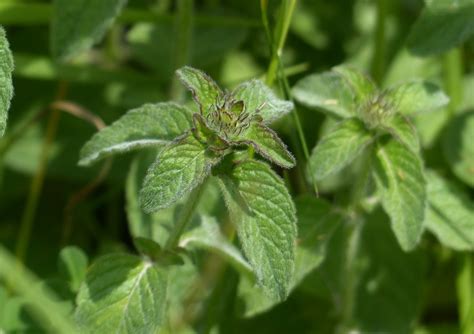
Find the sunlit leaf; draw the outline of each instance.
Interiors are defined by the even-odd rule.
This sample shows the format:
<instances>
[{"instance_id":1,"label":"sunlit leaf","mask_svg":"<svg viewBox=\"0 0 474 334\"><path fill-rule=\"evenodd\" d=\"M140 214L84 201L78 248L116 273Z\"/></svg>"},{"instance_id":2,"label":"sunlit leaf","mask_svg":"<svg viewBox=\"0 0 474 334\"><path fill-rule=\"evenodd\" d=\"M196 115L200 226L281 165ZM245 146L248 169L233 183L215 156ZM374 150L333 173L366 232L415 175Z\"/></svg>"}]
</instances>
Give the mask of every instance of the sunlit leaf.
<instances>
[{"instance_id":1,"label":"sunlit leaf","mask_svg":"<svg viewBox=\"0 0 474 334\"><path fill-rule=\"evenodd\" d=\"M10 103L13 96L12 74L13 70L13 59L6 36L5 30L0 26L0 137L2 137L4 133L6 127L7 117L7 112L10 106Z\"/></svg>"}]
</instances>

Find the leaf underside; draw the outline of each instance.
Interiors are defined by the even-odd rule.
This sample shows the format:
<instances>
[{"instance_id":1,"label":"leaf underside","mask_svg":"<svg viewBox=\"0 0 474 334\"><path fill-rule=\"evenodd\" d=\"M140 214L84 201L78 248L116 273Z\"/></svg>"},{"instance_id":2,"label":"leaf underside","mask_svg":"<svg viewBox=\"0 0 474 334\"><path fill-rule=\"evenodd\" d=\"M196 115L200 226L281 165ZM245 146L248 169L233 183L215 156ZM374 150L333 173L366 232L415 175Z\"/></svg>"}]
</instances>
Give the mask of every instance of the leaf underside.
<instances>
[{"instance_id":1,"label":"leaf underside","mask_svg":"<svg viewBox=\"0 0 474 334\"><path fill-rule=\"evenodd\" d=\"M7 119L7 114L13 94L12 76L13 68L13 59L6 36L5 30L0 26L0 137L2 137L5 131Z\"/></svg>"}]
</instances>

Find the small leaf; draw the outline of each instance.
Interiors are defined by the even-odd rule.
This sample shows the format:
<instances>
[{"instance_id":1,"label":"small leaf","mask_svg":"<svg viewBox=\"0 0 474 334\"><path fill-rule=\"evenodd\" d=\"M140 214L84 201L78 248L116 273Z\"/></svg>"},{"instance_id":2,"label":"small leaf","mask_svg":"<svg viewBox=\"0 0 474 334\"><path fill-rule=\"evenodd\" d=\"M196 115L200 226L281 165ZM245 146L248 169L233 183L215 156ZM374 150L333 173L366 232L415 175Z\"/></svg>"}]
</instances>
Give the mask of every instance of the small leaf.
<instances>
[{"instance_id":1,"label":"small leaf","mask_svg":"<svg viewBox=\"0 0 474 334\"><path fill-rule=\"evenodd\" d=\"M265 158L274 163L284 168L292 168L296 163L295 159L292 154L288 151L287 147L274 131L262 124L257 123L253 123L247 131L242 136L243 140L237 142L240 143L245 143L254 147L257 152Z\"/></svg>"},{"instance_id":2,"label":"small leaf","mask_svg":"<svg viewBox=\"0 0 474 334\"><path fill-rule=\"evenodd\" d=\"M176 72L182 83L191 91L193 98L199 106L202 115L206 115L212 107L212 106L216 104L223 95L223 93L214 80L205 73L201 71L188 66L185 66Z\"/></svg>"},{"instance_id":3,"label":"small leaf","mask_svg":"<svg viewBox=\"0 0 474 334\"><path fill-rule=\"evenodd\" d=\"M473 143L474 133L474 110L471 110L454 117L448 125L445 133L442 139L442 146L444 155L452 170L458 178L470 186L474 188L474 147Z\"/></svg>"},{"instance_id":4,"label":"small leaf","mask_svg":"<svg viewBox=\"0 0 474 334\"><path fill-rule=\"evenodd\" d=\"M80 0L55 0L53 14L51 32L51 47L53 55L56 59L65 60L70 58L88 49L101 40L107 31L126 4L127 0L104 0L100 1Z\"/></svg>"},{"instance_id":5,"label":"small leaf","mask_svg":"<svg viewBox=\"0 0 474 334\"><path fill-rule=\"evenodd\" d=\"M243 257L240 251L231 243L223 235L215 218L206 216L201 216L200 225L184 234L180 238L179 246L188 249L204 249L220 255L236 268L240 272L248 277L252 278L253 274L252 269L247 261Z\"/></svg>"},{"instance_id":6,"label":"small leaf","mask_svg":"<svg viewBox=\"0 0 474 334\"><path fill-rule=\"evenodd\" d=\"M414 82L404 83L387 91L385 97L395 106L397 111L403 114L408 115L424 112L428 112L433 111L445 106L449 103L449 98L437 85L423 81L416 81Z\"/></svg>"},{"instance_id":7,"label":"small leaf","mask_svg":"<svg viewBox=\"0 0 474 334\"><path fill-rule=\"evenodd\" d=\"M351 88L340 74L332 71L330 72L324 72L320 74L313 74L306 77L297 82L293 89L293 94L297 102L311 108L319 108L335 116L345 118L349 117L354 113L355 109L353 98L353 93Z\"/></svg>"},{"instance_id":8,"label":"small leaf","mask_svg":"<svg viewBox=\"0 0 474 334\"><path fill-rule=\"evenodd\" d=\"M236 225L239 238L244 252L251 265L260 285L266 292L268 296L276 300L284 300L288 294L293 273L295 260L296 224L295 209L290 195L283 182L270 168L266 163L248 160L236 165L231 175L222 175L221 179L224 196L232 218ZM244 201L245 207L241 206Z\"/></svg>"},{"instance_id":9,"label":"small leaf","mask_svg":"<svg viewBox=\"0 0 474 334\"><path fill-rule=\"evenodd\" d=\"M367 76L358 70L354 68L346 66L339 66L334 68L335 72L341 75L348 85L349 85L353 92L354 101L356 106L363 104L368 101L377 90L375 83Z\"/></svg>"},{"instance_id":10,"label":"small leaf","mask_svg":"<svg viewBox=\"0 0 474 334\"><path fill-rule=\"evenodd\" d=\"M13 63L13 59L6 36L5 30L0 26L0 137L2 137L5 131L7 119L7 112L10 107L10 103L13 96L12 74L14 65Z\"/></svg>"},{"instance_id":11,"label":"small leaf","mask_svg":"<svg viewBox=\"0 0 474 334\"><path fill-rule=\"evenodd\" d=\"M141 107L130 111L109 126L96 133L84 146L81 150L79 165L86 166L111 155L127 152L136 149L153 146L163 146L181 135L192 127L192 113L186 108L173 103L159 103L155 104L146 104Z\"/></svg>"},{"instance_id":12,"label":"small leaf","mask_svg":"<svg viewBox=\"0 0 474 334\"><path fill-rule=\"evenodd\" d=\"M379 193L380 193L383 207L391 219L392 224L392 228L402 248L406 251L413 250L422 235L426 196L426 184L424 179L422 163L418 155L401 143L395 140L385 140L379 142L377 146L375 163L374 168L374 175Z\"/></svg>"},{"instance_id":13,"label":"small leaf","mask_svg":"<svg viewBox=\"0 0 474 334\"><path fill-rule=\"evenodd\" d=\"M310 161L311 172L316 179L320 180L340 170L354 160L373 140L371 133L367 131L363 123L359 119L351 118L341 122L318 143L311 154Z\"/></svg>"},{"instance_id":14,"label":"small leaf","mask_svg":"<svg viewBox=\"0 0 474 334\"><path fill-rule=\"evenodd\" d=\"M153 212L167 207L174 203L187 194L203 181L210 172L212 166L218 162L218 158L209 157L206 152L206 148L189 133L167 147L158 155L157 159L148 170L143 186L140 192L140 200L142 208L147 212Z\"/></svg>"},{"instance_id":15,"label":"small leaf","mask_svg":"<svg viewBox=\"0 0 474 334\"><path fill-rule=\"evenodd\" d=\"M470 250L474 250L474 206L467 196L454 186L433 172L427 173L428 206L425 219L425 227L436 235L440 242L447 246L459 251Z\"/></svg>"},{"instance_id":16,"label":"small leaf","mask_svg":"<svg viewBox=\"0 0 474 334\"><path fill-rule=\"evenodd\" d=\"M384 123L384 128L395 137L395 138L415 152L418 152L420 148L420 142L416 130L408 118L400 114L396 114Z\"/></svg>"},{"instance_id":17,"label":"small leaf","mask_svg":"<svg viewBox=\"0 0 474 334\"><path fill-rule=\"evenodd\" d=\"M70 246L62 249L59 255L59 271L68 283L70 287L73 292L77 292L81 284L84 280L86 274L86 270L88 265L88 260L87 255L79 248L74 246Z\"/></svg>"},{"instance_id":18,"label":"small leaf","mask_svg":"<svg viewBox=\"0 0 474 334\"><path fill-rule=\"evenodd\" d=\"M279 99L273 92L272 90L259 80L252 80L243 83L236 87L232 94L236 100L243 100L245 104L245 110L251 114L255 113L257 110L259 115L263 118L264 123L268 124L282 117L291 111L294 107L292 102Z\"/></svg>"},{"instance_id":19,"label":"small leaf","mask_svg":"<svg viewBox=\"0 0 474 334\"><path fill-rule=\"evenodd\" d=\"M457 46L461 44L474 34L474 0L439 0L437 1L427 1L424 9L413 27L407 43L411 51L417 55L426 56L439 54Z\"/></svg>"},{"instance_id":20,"label":"small leaf","mask_svg":"<svg viewBox=\"0 0 474 334\"><path fill-rule=\"evenodd\" d=\"M123 254L111 254L99 258L88 271L85 283L81 287L77 299L76 320L83 332L88 333L156 333L165 323L166 294L167 286L167 273L152 263L131 255Z\"/></svg>"}]
</instances>

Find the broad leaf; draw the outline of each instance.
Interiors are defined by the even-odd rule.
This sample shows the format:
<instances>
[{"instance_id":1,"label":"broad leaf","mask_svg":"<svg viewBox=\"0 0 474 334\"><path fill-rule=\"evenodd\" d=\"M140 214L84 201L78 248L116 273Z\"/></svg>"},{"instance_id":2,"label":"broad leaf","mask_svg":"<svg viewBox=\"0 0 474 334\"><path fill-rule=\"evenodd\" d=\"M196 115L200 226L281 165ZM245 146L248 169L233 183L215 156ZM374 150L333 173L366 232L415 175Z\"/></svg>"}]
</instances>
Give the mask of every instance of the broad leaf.
<instances>
[{"instance_id":1,"label":"broad leaf","mask_svg":"<svg viewBox=\"0 0 474 334\"><path fill-rule=\"evenodd\" d=\"M250 160L242 162L235 166L231 175L221 176L224 194L231 216L237 227L238 236L245 254L253 269L259 284L271 298L278 300L284 300L288 294L294 269L296 234L296 224L295 209L291 198L282 180L264 163Z\"/></svg>"},{"instance_id":2,"label":"broad leaf","mask_svg":"<svg viewBox=\"0 0 474 334\"><path fill-rule=\"evenodd\" d=\"M70 246L62 249L59 255L59 262L58 266L61 274L69 284L71 291L76 292L80 289L79 288L85 277L86 271L88 264L88 259L86 254L79 248L75 246Z\"/></svg>"},{"instance_id":3,"label":"broad leaf","mask_svg":"<svg viewBox=\"0 0 474 334\"><path fill-rule=\"evenodd\" d=\"M146 104L139 108L130 111L109 126L98 132L85 144L80 153L79 165L86 166L106 157L114 154L123 153L136 149L153 146L163 146L182 134L192 127L192 113L186 108L173 103L159 103L157 104Z\"/></svg>"},{"instance_id":4,"label":"broad leaf","mask_svg":"<svg viewBox=\"0 0 474 334\"><path fill-rule=\"evenodd\" d=\"M426 6L412 29L411 33L408 40L408 45L411 51L418 55L425 56L438 54L444 52L461 44L474 34L474 0L438 0L426 2Z\"/></svg>"},{"instance_id":5,"label":"broad leaf","mask_svg":"<svg viewBox=\"0 0 474 334\"><path fill-rule=\"evenodd\" d=\"M345 274L351 280L357 282L353 305L353 326L352 331L362 333L413 333L415 324L425 295L423 290L426 285L427 265L427 258L423 250L418 250L408 253L402 251L388 225L382 223L388 218L380 210L376 210L366 221L359 240L360 248L357 260L359 272L352 271Z\"/></svg>"},{"instance_id":6,"label":"broad leaf","mask_svg":"<svg viewBox=\"0 0 474 334\"><path fill-rule=\"evenodd\" d=\"M374 168L374 174L378 190L381 196L382 205L391 219L392 224L392 228L402 248L406 251L413 250L422 235L426 196L426 185L423 173L422 163L419 156L400 142L391 139L389 140L380 140L377 146Z\"/></svg>"},{"instance_id":7,"label":"broad leaf","mask_svg":"<svg viewBox=\"0 0 474 334\"><path fill-rule=\"evenodd\" d=\"M225 259L239 271L248 277L253 278L253 274L252 269L248 263L243 257L240 251L231 243L223 235L215 218L207 216L201 216L200 225L193 229L182 235L179 242L179 246L188 249L204 249L218 254Z\"/></svg>"},{"instance_id":8,"label":"broad leaf","mask_svg":"<svg viewBox=\"0 0 474 334\"><path fill-rule=\"evenodd\" d=\"M193 98L198 104L200 108L201 114L206 115L211 110L212 106L219 102L220 99L223 95L223 93L214 80L205 73L201 71L188 66L185 66L176 72L182 83L191 91Z\"/></svg>"},{"instance_id":9,"label":"broad leaf","mask_svg":"<svg viewBox=\"0 0 474 334\"><path fill-rule=\"evenodd\" d=\"M369 77L354 68L346 66L339 66L334 68L334 71L342 76L342 77L346 82L352 90L354 100L356 107L367 102L377 90L376 86Z\"/></svg>"},{"instance_id":10,"label":"broad leaf","mask_svg":"<svg viewBox=\"0 0 474 334\"><path fill-rule=\"evenodd\" d=\"M167 273L152 263L135 256L124 254L110 254L98 259L88 271L85 283L81 287L77 299L76 320L83 332L88 333L156 333L165 323L166 294L167 286Z\"/></svg>"},{"instance_id":11,"label":"broad leaf","mask_svg":"<svg viewBox=\"0 0 474 334\"><path fill-rule=\"evenodd\" d=\"M6 126L7 116L7 112L10 106L10 102L13 96L12 74L13 70L13 59L6 36L5 30L0 26L0 137L2 137L4 133Z\"/></svg>"},{"instance_id":12,"label":"broad leaf","mask_svg":"<svg viewBox=\"0 0 474 334\"><path fill-rule=\"evenodd\" d=\"M51 47L54 58L64 60L70 58L88 49L101 40L105 34L125 5L128 0L104 0L100 1L84 0L55 0L53 14L51 32Z\"/></svg>"},{"instance_id":13,"label":"broad leaf","mask_svg":"<svg viewBox=\"0 0 474 334\"><path fill-rule=\"evenodd\" d=\"M328 202L317 198L307 196L299 198L295 202L297 210L298 226L298 241L296 251L295 271L291 281L290 291L294 290L307 275L321 264L325 257L327 245L333 233L339 225L341 217L334 212ZM267 310L276 305L276 301L263 294L261 290L256 288L251 280L242 278L240 282L238 294L243 300L245 304L245 309L244 316L250 317Z\"/></svg>"},{"instance_id":14,"label":"broad leaf","mask_svg":"<svg viewBox=\"0 0 474 334\"><path fill-rule=\"evenodd\" d=\"M288 150L286 146L276 133L268 127L258 123L253 123L247 131L241 136L245 139L238 143L245 143L254 147L257 152L265 158L278 165L285 168L292 168L296 163L295 159L293 156Z\"/></svg>"},{"instance_id":15,"label":"broad leaf","mask_svg":"<svg viewBox=\"0 0 474 334\"><path fill-rule=\"evenodd\" d=\"M310 171L316 179L320 180L340 170L347 165L363 152L363 151L373 140L371 133L369 133L362 122L356 118L352 118L339 122L333 130L328 133L317 145L313 150L310 159Z\"/></svg>"},{"instance_id":16,"label":"broad leaf","mask_svg":"<svg viewBox=\"0 0 474 334\"><path fill-rule=\"evenodd\" d=\"M252 80L243 83L234 89L233 95L236 100L243 100L245 104L245 110L251 114L257 111L259 115L263 118L264 123L268 124L282 117L293 109L293 102L282 100L277 97L269 87L259 80Z\"/></svg>"},{"instance_id":17,"label":"broad leaf","mask_svg":"<svg viewBox=\"0 0 474 334\"><path fill-rule=\"evenodd\" d=\"M397 111L403 114L408 115L424 112L428 112L436 110L448 104L450 98L436 85L428 82L420 81L416 81L399 85L399 86L389 89L385 94L385 98L389 100L396 108Z\"/></svg>"},{"instance_id":18,"label":"broad leaf","mask_svg":"<svg viewBox=\"0 0 474 334\"><path fill-rule=\"evenodd\" d=\"M443 153L451 168L455 175L464 182L474 188L474 147L473 143L474 133L474 111L468 111L455 117L450 123L447 128L444 136L442 140Z\"/></svg>"},{"instance_id":19,"label":"broad leaf","mask_svg":"<svg viewBox=\"0 0 474 334\"><path fill-rule=\"evenodd\" d=\"M334 72L324 72L320 74L313 74L306 77L297 82L293 89L294 98L300 103L311 108L319 108L338 117L346 118L353 114L355 109L352 90L345 79L338 73Z\"/></svg>"},{"instance_id":20,"label":"broad leaf","mask_svg":"<svg viewBox=\"0 0 474 334\"><path fill-rule=\"evenodd\" d=\"M188 133L180 139L167 147L158 155L157 159L149 169L140 193L140 202L143 209L147 212L153 212L167 207L174 203L186 195L204 180L210 172L212 166L219 160L208 155L206 149L200 142L196 140L192 134Z\"/></svg>"},{"instance_id":21,"label":"broad leaf","mask_svg":"<svg viewBox=\"0 0 474 334\"><path fill-rule=\"evenodd\" d=\"M418 152L420 147L420 142L415 127L411 123L409 119L404 116L399 114L396 114L388 120L384 122L384 128L395 137L395 138L415 152Z\"/></svg>"},{"instance_id":22,"label":"broad leaf","mask_svg":"<svg viewBox=\"0 0 474 334\"><path fill-rule=\"evenodd\" d=\"M467 196L454 186L433 172L427 173L427 183L428 205L425 220L425 224L426 228L436 235L440 242L447 246L457 250L474 250L474 206Z\"/></svg>"}]
</instances>

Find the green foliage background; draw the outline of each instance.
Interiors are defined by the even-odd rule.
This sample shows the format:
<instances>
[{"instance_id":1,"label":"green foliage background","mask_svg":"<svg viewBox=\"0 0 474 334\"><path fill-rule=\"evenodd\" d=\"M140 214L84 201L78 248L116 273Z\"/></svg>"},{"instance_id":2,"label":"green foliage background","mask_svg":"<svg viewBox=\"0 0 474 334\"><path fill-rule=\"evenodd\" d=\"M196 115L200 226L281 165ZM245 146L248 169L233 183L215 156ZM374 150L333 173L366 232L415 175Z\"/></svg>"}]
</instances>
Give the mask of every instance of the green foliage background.
<instances>
[{"instance_id":1,"label":"green foliage background","mask_svg":"<svg viewBox=\"0 0 474 334\"><path fill-rule=\"evenodd\" d=\"M325 1L313 0L101 0L0 0L0 8L0 43L0 136L0 175L0 332L72 332L77 323L83 332L164 333L350 333L474 333L474 0L344 0ZM293 275L285 271L277 280L286 275L289 297L281 303L255 286L251 267L233 234L232 215L249 224L237 232L253 236L255 245L259 243L255 230L267 228L279 233L271 221L254 222L236 209L225 182L209 182L197 198L190 226L178 240L184 254L159 253L190 198L182 198L176 205L148 215L140 207L138 196L146 170L157 155L153 148L129 152L86 168L80 166L111 155L100 141L85 143L99 130L132 110L142 111L169 100L196 109L174 72L185 65L202 69L229 91L248 79L261 78L283 99L295 99L296 109L271 125L296 157L297 166L288 170L276 166L273 171L282 177L296 205L298 236ZM365 121L348 88L334 67L343 64L368 74L381 92L393 87L391 96L402 113L386 131L411 147L411 152L397 141L385 142L360 131ZM271 205L285 195L263 191L265 176L263 164L254 163L255 179L249 180L248 201L257 207L266 205L253 200L253 189ZM177 135L166 124L178 124L179 133L189 125L191 116L174 104L176 119L155 113L160 135L171 141ZM399 170L423 174L405 188L393 183ZM370 156L376 157L375 184L363 172ZM414 220L416 210L424 218L414 233L399 232ZM404 82L423 82L423 89L395 90ZM126 120L141 130L150 124L127 114ZM261 271L272 273L284 259L273 259ZM105 322L96 309L113 305ZM258 250L244 244L246 255L258 257ZM13 68L14 97L11 103L10 73ZM160 266L149 265L155 256L161 258ZM416 201L406 201L416 187ZM119 135L139 137L139 131ZM396 167L391 174L383 163ZM393 151L392 162L384 158ZM27 271L17 265L23 261Z\"/></svg>"}]
</instances>

